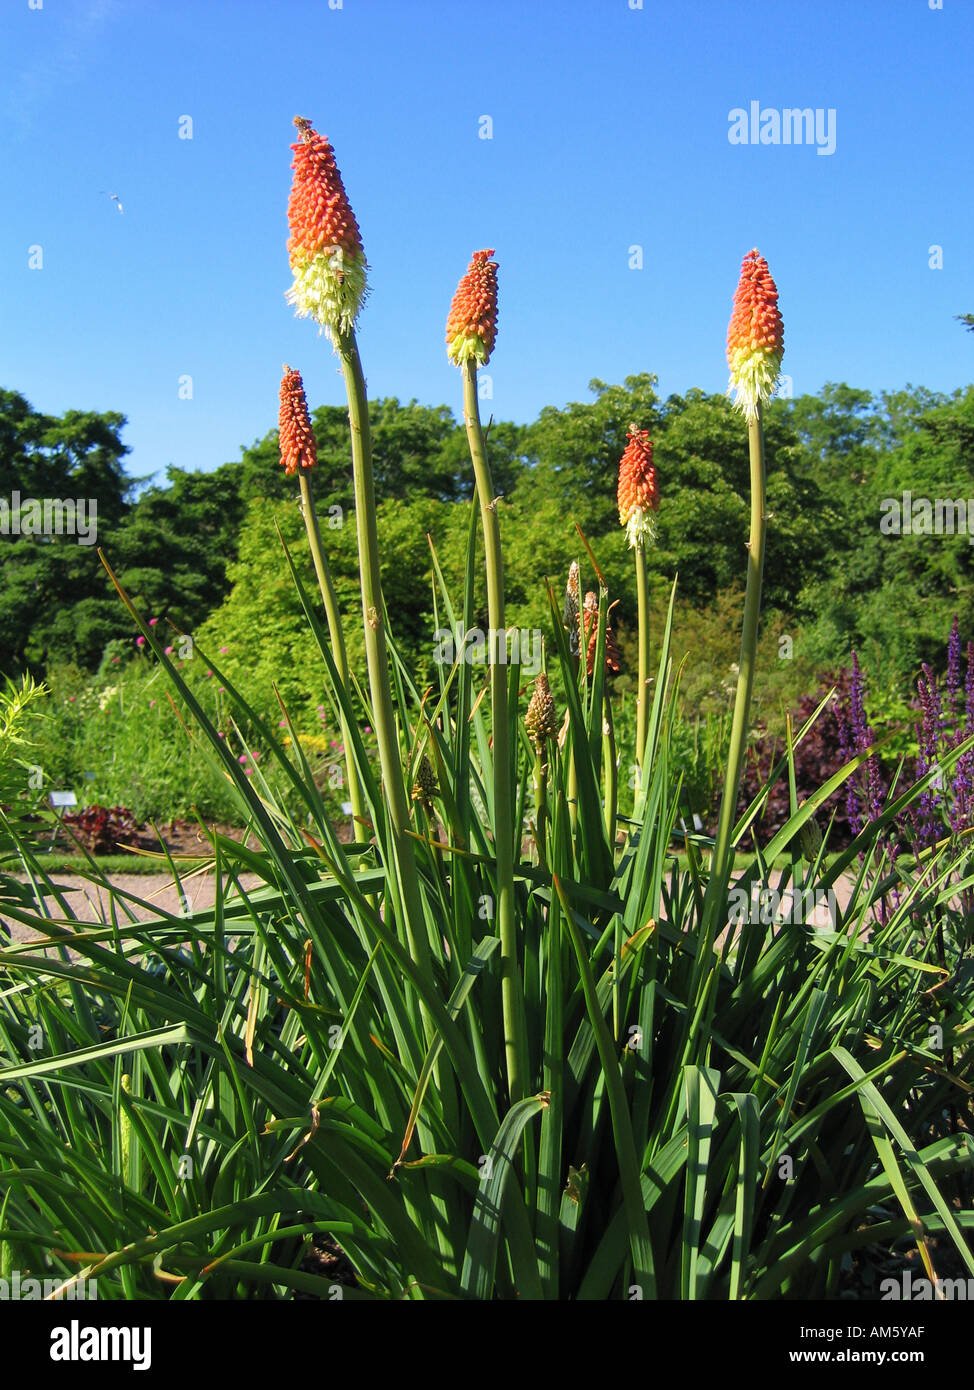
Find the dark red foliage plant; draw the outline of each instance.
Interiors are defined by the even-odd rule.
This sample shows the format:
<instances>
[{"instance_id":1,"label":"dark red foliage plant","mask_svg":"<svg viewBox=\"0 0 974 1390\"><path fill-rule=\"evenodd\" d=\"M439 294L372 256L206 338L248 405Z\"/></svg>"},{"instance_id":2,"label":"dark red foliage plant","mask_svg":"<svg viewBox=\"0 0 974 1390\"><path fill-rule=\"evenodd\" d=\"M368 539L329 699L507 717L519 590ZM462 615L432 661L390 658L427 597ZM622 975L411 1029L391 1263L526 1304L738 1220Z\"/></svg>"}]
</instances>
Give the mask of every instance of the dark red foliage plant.
<instances>
[{"instance_id":1,"label":"dark red foliage plant","mask_svg":"<svg viewBox=\"0 0 974 1390\"><path fill-rule=\"evenodd\" d=\"M139 831L134 815L127 807L119 806L109 808L95 804L80 811L65 814L62 819L89 853L104 854L113 852L121 845L131 845L139 842Z\"/></svg>"}]
</instances>

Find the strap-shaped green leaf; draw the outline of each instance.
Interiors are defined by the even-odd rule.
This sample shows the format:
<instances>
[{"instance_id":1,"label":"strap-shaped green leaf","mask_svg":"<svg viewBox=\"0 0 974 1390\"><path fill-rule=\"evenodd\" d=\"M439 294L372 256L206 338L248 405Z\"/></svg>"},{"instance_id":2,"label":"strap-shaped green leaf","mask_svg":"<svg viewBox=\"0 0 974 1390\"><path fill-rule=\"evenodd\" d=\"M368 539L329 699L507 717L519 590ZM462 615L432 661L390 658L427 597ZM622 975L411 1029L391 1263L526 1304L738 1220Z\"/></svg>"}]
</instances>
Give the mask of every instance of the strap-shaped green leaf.
<instances>
[{"instance_id":1,"label":"strap-shaped green leaf","mask_svg":"<svg viewBox=\"0 0 974 1390\"><path fill-rule=\"evenodd\" d=\"M526 1124L549 1104L549 1095L543 1093L523 1099L514 1105L504 1117L482 1167L482 1185L475 1203L461 1277L461 1285L465 1294L480 1301L490 1298L493 1291L501 1224L502 1207L508 1184L514 1176L514 1159ZM543 1296L535 1264L525 1266L521 1272L529 1278L533 1269L531 1284L517 1290L523 1298L539 1299Z\"/></svg>"}]
</instances>

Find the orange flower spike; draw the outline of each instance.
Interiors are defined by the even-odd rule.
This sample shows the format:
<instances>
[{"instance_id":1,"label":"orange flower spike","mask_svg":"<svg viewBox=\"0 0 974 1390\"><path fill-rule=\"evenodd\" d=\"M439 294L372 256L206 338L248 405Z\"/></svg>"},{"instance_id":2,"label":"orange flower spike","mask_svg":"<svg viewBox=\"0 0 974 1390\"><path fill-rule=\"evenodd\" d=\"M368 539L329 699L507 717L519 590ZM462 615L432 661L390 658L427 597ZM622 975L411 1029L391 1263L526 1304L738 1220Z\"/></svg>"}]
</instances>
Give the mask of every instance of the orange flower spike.
<instances>
[{"instance_id":1,"label":"orange flower spike","mask_svg":"<svg viewBox=\"0 0 974 1390\"><path fill-rule=\"evenodd\" d=\"M287 245L294 282L286 297L300 317L312 317L332 339L351 331L367 292L366 273L368 269L359 228L349 203L332 148L327 138L314 131L309 120L297 116L294 121L303 138L291 147L295 157L291 166L294 174L288 205L289 237Z\"/></svg>"},{"instance_id":2,"label":"orange flower spike","mask_svg":"<svg viewBox=\"0 0 974 1390\"><path fill-rule=\"evenodd\" d=\"M497 264L491 260L493 248L475 252L466 273L461 279L452 301L446 327L447 354L450 360L459 366L472 359L482 366L488 362L495 343L497 323Z\"/></svg>"},{"instance_id":3,"label":"orange flower spike","mask_svg":"<svg viewBox=\"0 0 974 1390\"><path fill-rule=\"evenodd\" d=\"M659 496L656 470L653 460L653 447L648 431L631 428L628 432L628 443L620 462L617 495L620 524L626 526L631 548L655 540L655 522L652 514L659 509Z\"/></svg>"},{"instance_id":4,"label":"orange flower spike","mask_svg":"<svg viewBox=\"0 0 974 1390\"><path fill-rule=\"evenodd\" d=\"M731 372L729 389L736 391L735 403L749 421L756 419L759 402L769 400L777 387L783 353L783 322L778 307L778 292L765 260L754 248L744 257L727 336L727 358Z\"/></svg>"},{"instance_id":5,"label":"orange flower spike","mask_svg":"<svg viewBox=\"0 0 974 1390\"><path fill-rule=\"evenodd\" d=\"M588 643L586 656L587 672L590 678L593 674L598 635L597 626L599 604L597 596L592 590L586 593L583 608L583 622ZM609 674L618 674L621 668L621 659L611 626L607 623L605 631L605 668Z\"/></svg>"},{"instance_id":6,"label":"orange flower spike","mask_svg":"<svg viewBox=\"0 0 974 1390\"><path fill-rule=\"evenodd\" d=\"M279 428L280 459L287 475L294 475L299 469L310 470L317 462L316 441L310 420L301 374L285 364L280 389Z\"/></svg>"}]
</instances>

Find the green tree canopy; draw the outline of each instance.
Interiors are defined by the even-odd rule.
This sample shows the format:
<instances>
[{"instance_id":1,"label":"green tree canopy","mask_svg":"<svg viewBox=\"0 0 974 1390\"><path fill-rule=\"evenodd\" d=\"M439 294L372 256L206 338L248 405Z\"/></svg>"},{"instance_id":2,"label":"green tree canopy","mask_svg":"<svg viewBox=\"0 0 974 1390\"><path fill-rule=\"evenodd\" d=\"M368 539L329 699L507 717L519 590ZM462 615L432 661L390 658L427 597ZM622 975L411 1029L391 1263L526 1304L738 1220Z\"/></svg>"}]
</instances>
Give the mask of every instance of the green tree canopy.
<instances>
[{"instance_id":1,"label":"green tree canopy","mask_svg":"<svg viewBox=\"0 0 974 1390\"><path fill-rule=\"evenodd\" d=\"M797 635L795 656L824 670L848 660L851 647L885 679L904 678L924 659L939 660L954 611L966 635L974 636L972 550L967 534L886 536L879 529L883 499L903 496L966 500L974 495L974 387L947 396L911 386L877 394L830 382L816 395L774 400L765 412L769 523L764 586L766 627L780 622ZM544 408L531 426L489 421L488 447L501 522L510 625L549 632L546 578L560 595L571 559L582 562L584 588L595 587L595 576L575 526L587 536L616 606L612 618L624 652L636 620L634 568L616 508L618 469L630 425L650 430L659 484L658 538L648 557L652 587L659 603L678 573L680 599L702 613L723 611L742 578L749 509L747 431L727 398L695 389L661 400L654 375L645 372L613 385L594 379L591 400ZM210 472L169 468L164 480L143 486L124 472L123 415L70 412L59 418L42 415L15 391L0 392L0 505L24 497L91 498L97 502L97 541L142 612L194 633L203 628L222 645L259 644L261 671L288 671L298 659L294 644L305 639L292 599L268 608L268 576L279 548L271 517L282 514L298 554L304 554L296 481L281 469L276 429ZM384 580L395 635L418 678L428 677L433 627L428 531L453 589L460 590L473 487L464 429L450 409L385 398L370 403L375 472L382 519ZM10 526L0 538L0 668L10 674L67 660L91 671L112 639L134 640L135 631L91 547L68 535L16 535ZM347 409L320 405L312 414L319 456L312 489L356 647L358 586Z\"/></svg>"},{"instance_id":2,"label":"green tree canopy","mask_svg":"<svg viewBox=\"0 0 974 1390\"><path fill-rule=\"evenodd\" d=\"M115 629L102 623L99 603L110 589L94 543L103 543L126 518L134 481L126 476L121 462L128 450L119 437L126 418L116 412L98 413L69 410L60 418L38 412L16 391L0 390L0 516L6 516L0 543L0 670L13 676L29 663L42 667L53 658L77 654L85 663L96 659ZM46 506L52 525L32 519L33 508ZM55 515L60 517L61 533L54 526Z\"/></svg>"}]
</instances>

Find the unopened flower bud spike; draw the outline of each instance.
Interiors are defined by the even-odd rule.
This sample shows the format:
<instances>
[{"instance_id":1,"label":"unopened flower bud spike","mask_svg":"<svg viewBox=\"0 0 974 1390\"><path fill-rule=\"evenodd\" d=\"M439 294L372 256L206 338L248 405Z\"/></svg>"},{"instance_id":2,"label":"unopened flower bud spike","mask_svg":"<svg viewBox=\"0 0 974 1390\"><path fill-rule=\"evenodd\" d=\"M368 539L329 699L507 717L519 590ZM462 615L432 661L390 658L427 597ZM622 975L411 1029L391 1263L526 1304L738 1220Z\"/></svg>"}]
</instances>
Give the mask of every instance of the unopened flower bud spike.
<instances>
[{"instance_id":1,"label":"unopened flower bud spike","mask_svg":"<svg viewBox=\"0 0 974 1390\"><path fill-rule=\"evenodd\" d=\"M301 373L284 364L279 396L279 443L281 463L288 475L298 475L302 509L307 535L328 624L332 648L340 681L347 696L351 691L346 644L337 596L323 546L311 488L311 472L317 461L317 446L309 414ZM339 717L355 836L358 842L367 843L369 836L368 820L358 771L354 761L352 741L346 717L343 710Z\"/></svg>"}]
</instances>

